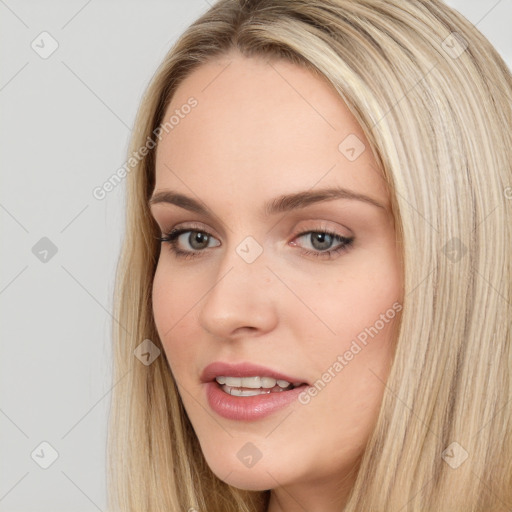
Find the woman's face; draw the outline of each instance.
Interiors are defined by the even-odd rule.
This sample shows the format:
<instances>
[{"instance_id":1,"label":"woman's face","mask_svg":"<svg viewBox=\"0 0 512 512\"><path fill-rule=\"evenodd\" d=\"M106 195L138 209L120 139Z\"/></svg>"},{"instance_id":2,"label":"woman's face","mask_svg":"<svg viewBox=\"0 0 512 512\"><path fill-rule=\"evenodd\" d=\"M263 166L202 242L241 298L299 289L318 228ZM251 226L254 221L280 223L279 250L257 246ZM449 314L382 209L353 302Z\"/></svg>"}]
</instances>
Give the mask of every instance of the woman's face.
<instances>
[{"instance_id":1,"label":"woman's face","mask_svg":"<svg viewBox=\"0 0 512 512\"><path fill-rule=\"evenodd\" d=\"M363 132L345 104L327 84L305 70L285 61L273 62L231 54L202 65L180 84L162 122L174 117L157 148L156 183L150 209L164 236L174 229L184 230L173 239L178 255L163 241L153 286L153 305L155 322L182 399L209 466L218 477L236 487L255 490L286 488L295 501L306 503L310 488L325 495L337 488L362 451L376 419L393 353L394 329L401 308L402 278L389 195ZM334 193L342 189L371 198L363 201ZM206 367L216 362L242 366L235 368ZM288 390L284 377L302 386ZM233 377L222 385L214 377Z\"/></svg>"}]
</instances>

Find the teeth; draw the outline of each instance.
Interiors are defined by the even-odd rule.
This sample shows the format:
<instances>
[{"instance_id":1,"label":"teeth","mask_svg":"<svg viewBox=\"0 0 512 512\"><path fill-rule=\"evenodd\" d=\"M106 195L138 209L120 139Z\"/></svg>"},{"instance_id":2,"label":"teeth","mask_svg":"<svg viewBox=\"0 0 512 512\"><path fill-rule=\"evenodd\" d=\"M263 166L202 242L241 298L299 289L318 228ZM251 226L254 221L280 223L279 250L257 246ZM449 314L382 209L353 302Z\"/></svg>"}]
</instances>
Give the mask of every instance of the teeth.
<instances>
[{"instance_id":1,"label":"teeth","mask_svg":"<svg viewBox=\"0 0 512 512\"><path fill-rule=\"evenodd\" d=\"M279 380L269 377L258 377L260 376L237 378L239 377L220 376L215 379L221 385L225 385L232 388L247 388L254 389L265 388L269 390L273 388L277 385L281 388L286 388L290 386L290 382L283 380Z\"/></svg>"},{"instance_id":2,"label":"teeth","mask_svg":"<svg viewBox=\"0 0 512 512\"><path fill-rule=\"evenodd\" d=\"M271 393L270 389L265 390L261 389L241 389L234 387L230 387L225 385L221 387L223 391L234 396L254 396L262 394L266 394Z\"/></svg>"},{"instance_id":3,"label":"teeth","mask_svg":"<svg viewBox=\"0 0 512 512\"><path fill-rule=\"evenodd\" d=\"M269 377L262 377L260 378L261 382L261 387L266 388L273 388L276 384L276 379Z\"/></svg>"},{"instance_id":4,"label":"teeth","mask_svg":"<svg viewBox=\"0 0 512 512\"><path fill-rule=\"evenodd\" d=\"M258 389L262 387L261 377L256 376L252 377L246 377L240 378L227 376L225 383L227 386L234 387L244 387L254 389ZM275 380L273 379L275 386Z\"/></svg>"}]
</instances>

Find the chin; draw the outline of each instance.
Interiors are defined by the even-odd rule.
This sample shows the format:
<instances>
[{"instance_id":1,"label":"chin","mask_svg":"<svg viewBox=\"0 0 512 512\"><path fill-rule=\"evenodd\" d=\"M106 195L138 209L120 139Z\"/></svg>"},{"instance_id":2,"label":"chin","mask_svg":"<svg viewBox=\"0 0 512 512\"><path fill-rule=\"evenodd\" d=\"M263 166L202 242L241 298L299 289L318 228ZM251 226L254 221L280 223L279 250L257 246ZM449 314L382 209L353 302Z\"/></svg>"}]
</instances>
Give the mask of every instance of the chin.
<instances>
[{"instance_id":1,"label":"chin","mask_svg":"<svg viewBox=\"0 0 512 512\"><path fill-rule=\"evenodd\" d=\"M225 461L218 461L212 464L211 461L207 460L208 465L214 474L222 481L231 486L242 490L255 491L264 491L276 487L277 483L275 478L273 472L266 467L261 462L252 467L244 467L242 463L234 465ZM279 481L279 477L276 479Z\"/></svg>"},{"instance_id":2,"label":"chin","mask_svg":"<svg viewBox=\"0 0 512 512\"><path fill-rule=\"evenodd\" d=\"M222 476L216 475L229 485L236 488L249 491L264 491L276 487L276 480L271 477L268 473L259 471L255 473L251 469L242 470L238 469L234 471L225 478L220 478Z\"/></svg>"}]
</instances>

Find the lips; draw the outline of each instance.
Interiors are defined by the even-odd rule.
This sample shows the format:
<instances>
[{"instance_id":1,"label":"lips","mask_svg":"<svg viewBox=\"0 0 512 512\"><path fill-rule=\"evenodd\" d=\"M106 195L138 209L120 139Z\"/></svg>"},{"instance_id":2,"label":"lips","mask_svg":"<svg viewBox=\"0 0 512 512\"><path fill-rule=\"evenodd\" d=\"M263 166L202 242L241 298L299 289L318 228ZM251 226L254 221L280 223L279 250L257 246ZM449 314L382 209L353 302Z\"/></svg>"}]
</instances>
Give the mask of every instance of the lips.
<instances>
[{"instance_id":1,"label":"lips","mask_svg":"<svg viewBox=\"0 0 512 512\"><path fill-rule=\"evenodd\" d=\"M214 381L216 377L222 376L237 377L271 377L277 380L283 380L296 385L308 384L303 378L283 373L264 366L251 363L240 363L234 364L223 362L215 362L206 366L203 371L200 378L203 383Z\"/></svg>"},{"instance_id":2,"label":"lips","mask_svg":"<svg viewBox=\"0 0 512 512\"><path fill-rule=\"evenodd\" d=\"M254 421L262 419L286 407L290 406L297 400L299 395L310 385L301 378L295 375L284 373L264 366L251 363L240 363L234 364L223 362L215 362L205 367L200 378L204 385L204 397L212 411L224 418L236 421ZM272 378L276 381L285 381L294 385L283 389L278 385L271 389L263 388L256 389L254 385L258 379L246 381L247 377L261 377L261 383L268 385L268 381L263 382L263 378ZM242 378L242 384L250 384L254 387L233 387L221 384L215 379L218 377L231 377L230 384ZM222 382L227 379L218 379Z\"/></svg>"}]
</instances>

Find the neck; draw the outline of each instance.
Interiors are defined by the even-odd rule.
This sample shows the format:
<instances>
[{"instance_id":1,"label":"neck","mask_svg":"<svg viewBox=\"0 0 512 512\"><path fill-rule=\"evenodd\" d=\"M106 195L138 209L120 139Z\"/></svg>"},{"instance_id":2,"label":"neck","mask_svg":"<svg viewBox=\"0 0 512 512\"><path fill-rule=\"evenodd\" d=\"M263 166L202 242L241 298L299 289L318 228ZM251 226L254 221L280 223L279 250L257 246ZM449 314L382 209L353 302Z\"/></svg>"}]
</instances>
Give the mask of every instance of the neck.
<instances>
[{"instance_id":1,"label":"neck","mask_svg":"<svg viewBox=\"0 0 512 512\"><path fill-rule=\"evenodd\" d=\"M267 512L340 512L346 504L351 490L355 481L356 474L353 472L343 477L339 477L335 480L319 482L300 483L275 487L271 491Z\"/></svg>"}]
</instances>

